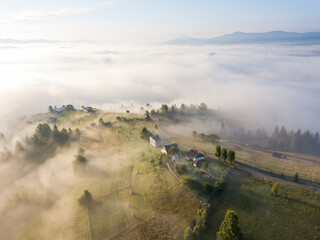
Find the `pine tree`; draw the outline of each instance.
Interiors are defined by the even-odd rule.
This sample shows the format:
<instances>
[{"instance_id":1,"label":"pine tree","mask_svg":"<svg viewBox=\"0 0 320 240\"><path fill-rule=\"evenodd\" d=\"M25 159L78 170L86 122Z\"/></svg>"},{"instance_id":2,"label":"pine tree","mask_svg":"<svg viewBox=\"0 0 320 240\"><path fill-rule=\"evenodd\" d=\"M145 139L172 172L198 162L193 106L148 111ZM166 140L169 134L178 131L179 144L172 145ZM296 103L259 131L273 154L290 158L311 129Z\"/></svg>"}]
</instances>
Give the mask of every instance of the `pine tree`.
<instances>
[{"instance_id":1,"label":"pine tree","mask_svg":"<svg viewBox=\"0 0 320 240\"><path fill-rule=\"evenodd\" d=\"M227 149L226 148L222 148L221 154L221 158L225 161L227 158Z\"/></svg>"},{"instance_id":2,"label":"pine tree","mask_svg":"<svg viewBox=\"0 0 320 240\"><path fill-rule=\"evenodd\" d=\"M235 152L232 150L228 150L227 154L227 158L230 162L231 164L235 159Z\"/></svg>"},{"instance_id":3,"label":"pine tree","mask_svg":"<svg viewBox=\"0 0 320 240\"><path fill-rule=\"evenodd\" d=\"M242 239L242 236L240 227L238 223L238 218L237 214L233 211L231 210L227 210L225 217L223 221L220 226L219 231L217 234L217 240L238 240Z\"/></svg>"},{"instance_id":4,"label":"pine tree","mask_svg":"<svg viewBox=\"0 0 320 240\"><path fill-rule=\"evenodd\" d=\"M215 150L215 156L219 158L220 158L221 154L221 146L220 145L216 145Z\"/></svg>"}]
</instances>

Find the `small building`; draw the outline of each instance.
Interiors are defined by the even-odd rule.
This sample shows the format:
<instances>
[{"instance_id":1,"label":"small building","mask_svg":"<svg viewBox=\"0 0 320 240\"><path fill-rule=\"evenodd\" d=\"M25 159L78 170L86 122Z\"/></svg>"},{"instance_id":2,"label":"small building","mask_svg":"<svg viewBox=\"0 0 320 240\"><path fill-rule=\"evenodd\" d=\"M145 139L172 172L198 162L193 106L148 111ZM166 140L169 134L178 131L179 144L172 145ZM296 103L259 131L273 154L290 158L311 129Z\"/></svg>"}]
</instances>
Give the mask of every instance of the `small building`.
<instances>
[{"instance_id":1,"label":"small building","mask_svg":"<svg viewBox=\"0 0 320 240\"><path fill-rule=\"evenodd\" d=\"M275 152L272 153L273 157L287 159L287 156L281 153Z\"/></svg>"},{"instance_id":2,"label":"small building","mask_svg":"<svg viewBox=\"0 0 320 240\"><path fill-rule=\"evenodd\" d=\"M174 148L178 149L178 147L177 143L172 143L174 144L165 145L161 150L162 153L167 154L171 151L169 150Z\"/></svg>"},{"instance_id":3,"label":"small building","mask_svg":"<svg viewBox=\"0 0 320 240\"><path fill-rule=\"evenodd\" d=\"M205 159L205 155L198 151L198 150L193 149L189 151L186 156L186 159L192 161L197 161L197 162Z\"/></svg>"},{"instance_id":4,"label":"small building","mask_svg":"<svg viewBox=\"0 0 320 240\"><path fill-rule=\"evenodd\" d=\"M57 113L62 113L63 109L61 108L56 108L55 111Z\"/></svg>"},{"instance_id":5,"label":"small building","mask_svg":"<svg viewBox=\"0 0 320 240\"><path fill-rule=\"evenodd\" d=\"M94 111L93 110L92 107L88 106L90 107L85 107L83 106L81 107L82 111L89 113Z\"/></svg>"},{"instance_id":6,"label":"small building","mask_svg":"<svg viewBox=\"0 0 320 240\"><path fill-rule=\"evenodd\" d=\"M149 137L150 143L151 145L155 147L159 147L163 145L163 141L161 139L159 135L153 135Z\"/></svg>"}]
</instances>

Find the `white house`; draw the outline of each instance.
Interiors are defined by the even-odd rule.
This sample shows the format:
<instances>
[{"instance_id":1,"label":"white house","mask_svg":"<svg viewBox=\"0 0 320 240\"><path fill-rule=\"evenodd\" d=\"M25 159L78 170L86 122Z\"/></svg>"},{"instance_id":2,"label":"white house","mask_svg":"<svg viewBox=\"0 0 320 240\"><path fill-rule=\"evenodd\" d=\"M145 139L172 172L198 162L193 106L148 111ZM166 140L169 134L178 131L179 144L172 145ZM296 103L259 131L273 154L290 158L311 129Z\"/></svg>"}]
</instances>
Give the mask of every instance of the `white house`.
<instances>
[{"instance_id":1,"label":"white house","mask_svg":"<svg viewBox=\"0 0 320 240\"><path fill-rule=\"evenodd\" d=\"M152 135L151 137L150 135L149 141L150 139L150 144L155 147L159 147L163 145L163 142L159 136L160 135Z\"/></svg>"},{"instance_id":2,"label":"white house","mask_svg":"<svg viewBox=\"0 0 320 240\"><path fill-rule=\"evenodd\" d=\"M205 155L198 151L198 150L193 149L189 151L186 156L186 159L191 161L195 161L197 162L205 159Z\"/></svg>"}]
</instances>

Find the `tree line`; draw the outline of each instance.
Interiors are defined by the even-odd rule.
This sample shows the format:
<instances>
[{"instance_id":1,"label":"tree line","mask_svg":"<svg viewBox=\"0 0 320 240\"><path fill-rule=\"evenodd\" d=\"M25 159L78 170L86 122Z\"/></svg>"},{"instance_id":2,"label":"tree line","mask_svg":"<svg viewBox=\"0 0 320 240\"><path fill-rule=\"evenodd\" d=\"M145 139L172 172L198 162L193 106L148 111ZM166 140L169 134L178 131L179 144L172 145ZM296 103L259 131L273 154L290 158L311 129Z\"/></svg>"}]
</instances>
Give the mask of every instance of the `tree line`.
<instances>
[{"instance_id":1,"label":"tree line","mask_svg":"<svg viewBox=\"0 0 320 240\"><path fill-rule=\"evenodd\" d=\"M280 129L277 125L270 137L263 128L259 128L254 131L249 131L245 132L244 129L240 130L234 132L233 137L234 139L259 146L281 151L285 151L315 154L320 155L320 146L319 133L317 132L314 133L309 130L302 132L301 128L296 131L288 131L283 125Z\"/></svg>"},{"instance_id":2,"label":"tree line","mask_svg":"<svg viewBox=\"0 0 320 240\"><path fill-rule=\"evenodd\" d=\"M68 146L72 142L80 140L81 132L77 127L75 130L63 128L60 131L56 125L52 128L46 123L39 123L36 128L34 134L30 137L26 137L26 149L19 143L22 146L18 147L23 150L27 157L36 161L44 161L47 157L53 156L58 146Z\"/></svg>"},{"instance_id":3,"label":"tree line","mask_svg":"<svg viewBox=\"0 0 320 240\"><path fill-rule=\"evenodd\" d=\"M202 103L198 105L191 104L189 105L185 104L181 104L179 108L176 104L169 106L167 104L163 104L160 108L155 110L153 108L150 112L151 116L161 115L169 117L172 117L176 115L186 115L190 116L201 115L213 114L213 110L208 109L207 105L204 103Z\"/></svg>"},{"instance_id":4,"label":"tree line","mask_svg":"<svg viewBox=\"0 0 320 240\"><path fill-rule=\"evenodd\" d=\"M198 134L197 131L193 131L192 133L193 137L197 137L201 139L203 141L209 143L217 143L215 142L219 141L219 136L215 134L211 133L212 134L208 134L202 133Z\"/></svg>"},{"instance_id":5,"label":"tree line","mask_svg":"<svg viewBox=\"0 0 320 240\"><path fill-rule=\"evenodd\" d=\"M221 145L216 145L215 148L215 156L224 160L225 162L226 160L230 161L231 164L235 159L236 154L235 151L234 151L230 149L229 150L224 147L219 146Z\"/></svg>"}]
</instances>

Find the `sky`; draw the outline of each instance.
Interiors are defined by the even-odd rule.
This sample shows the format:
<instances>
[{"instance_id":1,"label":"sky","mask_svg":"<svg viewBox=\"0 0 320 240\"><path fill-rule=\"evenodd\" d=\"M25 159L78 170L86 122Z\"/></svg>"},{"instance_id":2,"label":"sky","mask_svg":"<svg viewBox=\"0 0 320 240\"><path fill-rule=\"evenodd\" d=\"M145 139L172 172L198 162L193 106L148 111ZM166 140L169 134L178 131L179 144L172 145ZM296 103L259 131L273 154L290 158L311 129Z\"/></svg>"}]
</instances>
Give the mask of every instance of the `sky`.
<instances>
[{"instance_id":1,"label":"sky","mask_svg":"<svg viewBox=\"0 0 320 240\"><path fill-rule=\"evenodd\" d=\"M252 32L260 32L278 30L302 32L313 31L320 31L320 16L318 12L320 5L319 0L270 0L266 1L246 0L201 0L197 1L191 0L68 0L45 0L0 0L0 20L1 38L31 39L40 38L44 39L73 41L84 40L104 41L112 44L122 43L126 44L141 43L160 43L180 36L201 37L213 37L237 31Z\"/></svg>"}]
</instances>

